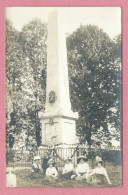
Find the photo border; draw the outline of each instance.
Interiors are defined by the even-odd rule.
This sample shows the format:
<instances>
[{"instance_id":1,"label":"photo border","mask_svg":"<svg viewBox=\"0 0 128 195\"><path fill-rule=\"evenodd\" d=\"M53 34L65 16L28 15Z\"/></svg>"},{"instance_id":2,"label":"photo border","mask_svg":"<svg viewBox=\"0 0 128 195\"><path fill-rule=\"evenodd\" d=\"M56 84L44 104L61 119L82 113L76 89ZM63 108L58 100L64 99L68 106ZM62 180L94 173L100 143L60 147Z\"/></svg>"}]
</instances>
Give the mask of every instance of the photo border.
<instances>
[{"instance_id":1,"label":"photo border","mask_svg":"<svg viewBox=\"0 0 128 195\"><path fill-rule=\"evenodd\" d=\"M119 194L128 195L128 0L62 0L5 0L0 0L0 122L1 126L0 131L0 194L7 195L18 195L22 194L27 195L31 193L31 195L38 194L38 195L43 194L53 194L51 195L59 194L63 194L67 195L73 194L73 195L77 194L81 194L85 193L89 195L95 194L108 195L121 195ZM123 120L122 122L123 126L122 130L123 152L123 164L122 162L123 170L123 182L122 187L118 187L114 188L115 187L103 188L74 188L76 187L70 188L64 188L66 187L61 188L57 187L58 188L46 188L42 187L38 188L37 187L33 188L30 187L26 188L12 188L6 187L6 165L5 144L6 146L5 119L6 114L5 111L5 8L7 7L121 7L122 9L122 114Z\"/></svg>"}]
</instances>

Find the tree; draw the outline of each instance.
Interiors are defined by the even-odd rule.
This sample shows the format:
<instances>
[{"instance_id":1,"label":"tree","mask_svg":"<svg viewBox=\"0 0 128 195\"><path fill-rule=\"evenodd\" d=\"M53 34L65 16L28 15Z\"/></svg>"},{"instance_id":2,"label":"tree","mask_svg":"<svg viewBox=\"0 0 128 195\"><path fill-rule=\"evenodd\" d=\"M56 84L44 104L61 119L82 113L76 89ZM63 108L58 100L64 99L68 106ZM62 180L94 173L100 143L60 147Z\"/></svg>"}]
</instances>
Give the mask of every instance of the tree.
<instances>
[{"instance_id":1,"label":"tree","mask_svg":"<svg viewBox=\"0 0 128 195\"><path fill-rule=\"evenodd\" d=\"M36 137L37 145L39 146L41 142L41 138L40 133L41 133L40 122L38 118L38 112L42 110L44 110L45 97L46 81L46 59L47 39L47 25L39 20L38 19L34 19L34 20L27 24L27 25L23 26L20 36L21 43L24 56L25 57L27 66L25 67L26 69L25 71L27 75L24 78L26 84L23 88L24 91L32 93L30 99L30 94L28 94L28 104L27 106L28 114L30 118L31 122L34 126L35 131L34 132L32 131Z\"/></svg>"},{"instance_id":2,"label":"tree","mask_svg":"<svg viewBox=\"0 0 128 195\"><path fill-rule=\"evenodd\" d=\"M6 88L7 94L6 92L7 104L7 110L9 110L9 105L11 105L11 111L8 115L11 119L6 122L10 125L7 125L7 132L12 133L15 140L14 147L19 149L24 147L31 148L37 145L39 146L41 141L40 132L41 131L40 127L40 123L38 117L38 112L44 109L45 96L46 74L46 49L47 29L46 24L42 24L41 21L35 19L35 20L24 26L21 32L16 31L11 23L7 21L6 26L6 82L8 87ZM7 140L8 143L8 137Z\"/></svg>"},{"instance_id":3,"label":"tree","mask_svg":"<svg viewBox=\"0 0 128 195\"><path fill-rule=\"evenodd\" d=\"M79 118L77 122L77 134L85 141L87 140L90 145L94 144L99 145L102 143L106 143L114 138L118 141L120 139L121 119L121 54L120 56L121 48L121 38L119 35L115 40L111 40L108 35L96 26L89 25L87 26L81 26L73 33L67 37L68 56L69 66L70 92L73 111L79 111ZM47 54L46 50L47 46L47 25L39 20L35 19L23 27L21 32L16 31L8 20L6 26L6 97L7 103L6 112L9 117L7 117L7 134L12 133L14 138L14 146L31 148L37 145L39 146L41 141L40 132L41 131L40 124L38 117L38 112L44 109L46 86L46 58Z\"/></svg>"},{"instance_id":4,"label":"tree","mask_svg":"<svg viewBox=\"0 0 128 195\"><path fill-rule=\"evenodd\" d=\"M19 42L19 32L15 30L12 23L8 20L6 22L6 124L7 134L6 139L7 137L7 144L9 141L9 136L10 134L13 135L15 131L17 122L17 116L15 110L15 105L18 104L19 104L19 99L21 99L21 90L22 80L21 76L23 72L22 71L22 66L24 63L23 54L21 46Z\"/></svg>"},{"instance_id":5,"label":"tree","mask_svg":"<svg viewBox=\"0 0 128 195\"><path fill-rule=\"evenodd\" d=\"M83 141L87 141L90 146L93 144L93 137L99 136L99 129L100 131L100 137L107 137L107 143L110 138L109 134L110 134L108 126L109 123L115 125L115 127L119 126L119 119L117 102L119 102L120 96L119 92L120 90L120 81L121 83L120 74L121 69L120 65L119 56L115 50L117 49L117 44L109 38L109 36L96 26L88 25L86 26L81 26L72 34L67 38L68 56L69 67L70 87L70 91L72 106L75 111L79 111L79 119L77 122L77 133L83 135L82 137ZM102 143L97 141L97 145ZM115 107L115 116L113 111ZM116 131L120 131L119 127Z\"/></svg>"}]
</instances>

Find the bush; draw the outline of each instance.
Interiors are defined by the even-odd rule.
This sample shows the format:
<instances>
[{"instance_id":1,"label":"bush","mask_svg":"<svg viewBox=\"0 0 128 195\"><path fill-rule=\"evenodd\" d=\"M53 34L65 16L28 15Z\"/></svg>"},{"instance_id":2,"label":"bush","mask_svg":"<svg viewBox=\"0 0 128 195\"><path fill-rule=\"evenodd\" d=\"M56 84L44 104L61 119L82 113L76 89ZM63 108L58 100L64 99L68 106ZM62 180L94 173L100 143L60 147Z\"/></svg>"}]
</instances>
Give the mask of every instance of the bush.
<instances>
[{"instance_id":1,"label":"bush","mask_svg":"<svg viewBox=\"0 0 128 195\"><path fill-rule=\"evenodd\" d=\"M11 150L10 151L6 151L6 158L7 166L9 162L13 162L12 163L14 162L15 152Z\"/></svg>"},{"instance_id":2,"label":"bush","mask_svg":"<svg viewBox=\"0 0 128 195\"><path fill-rule=\"evenodd\" d=\"M88 154L88 158L90 159L92 158L93 160L96 156L100 156L103 160L104 161L111 162L115 164L120 165L122 164L122 151L118 150L109 150L102 149L98 150L90 150Z\"/></svg>"}]
</instances>

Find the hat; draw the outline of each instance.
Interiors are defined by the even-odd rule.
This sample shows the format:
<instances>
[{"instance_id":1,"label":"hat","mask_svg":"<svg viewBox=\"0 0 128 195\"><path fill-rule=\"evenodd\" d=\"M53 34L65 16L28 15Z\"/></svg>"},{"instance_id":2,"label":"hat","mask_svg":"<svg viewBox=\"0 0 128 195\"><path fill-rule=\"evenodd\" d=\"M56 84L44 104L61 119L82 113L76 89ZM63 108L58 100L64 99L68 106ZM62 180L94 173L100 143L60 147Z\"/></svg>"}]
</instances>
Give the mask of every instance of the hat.
<instances>
[{"instance_id":1,"label":"hat","mask_svg":"<svg viewBox=\"0 0 128 195\"><path fill-rule=\"evenodd\" d=\"M40 160L40 157L39 156L35 156L34 159L35 160Z\"/></svg>"},{"instance_id":2,"label":"hat","mask_svg":"<svg viewBox=\"0 0 128 195\"><path fill-rule=\"evenodd\" d=\"M87 156L84 156L82 155L76 158L78 159L81 160L79 159L87 160Z\"/></svg>"},{"instance_id":3,"label":"hat","mask_svg":"<svg viewBox=\"0 0 128 195\"><path fill-rule=\"evenodd\" d=\"M95 161L96 159L96 163L101 162L102 162L102 158L98 156L96 156Z\"/></svg>"}]
</instances>

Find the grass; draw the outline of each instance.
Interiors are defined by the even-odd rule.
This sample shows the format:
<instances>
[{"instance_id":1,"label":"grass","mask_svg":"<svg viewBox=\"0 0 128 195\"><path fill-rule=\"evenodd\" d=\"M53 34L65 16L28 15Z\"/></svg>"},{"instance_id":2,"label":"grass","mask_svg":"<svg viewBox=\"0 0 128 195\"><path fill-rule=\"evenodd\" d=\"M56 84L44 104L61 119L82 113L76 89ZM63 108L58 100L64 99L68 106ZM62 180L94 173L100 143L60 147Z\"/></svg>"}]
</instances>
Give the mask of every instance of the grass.
<instances>
[{"instance_id":1,"label":"grass","mask_svg":"<svg viewBox=\"0 0 128 195\"><path fill-rule=\"evenodd\" d=\"M51 183L44 181L45 176L40 174L35 174L31 172L31 170L26 169L24 170L16 170L15 172L17 179L17 187L92 187L88 185L85 183L80 182L82 181L68 180L63 180L59 178L60 179L56 182L55 183ZM103 186L97 186L100 187L121 187L122 183L122 166L120 165L115 165L111 163L107 163L107 165L106 169L109 176L110 180L112 184L112 185L107 184L107 183Z\"/></svg>"}]
</instances>

